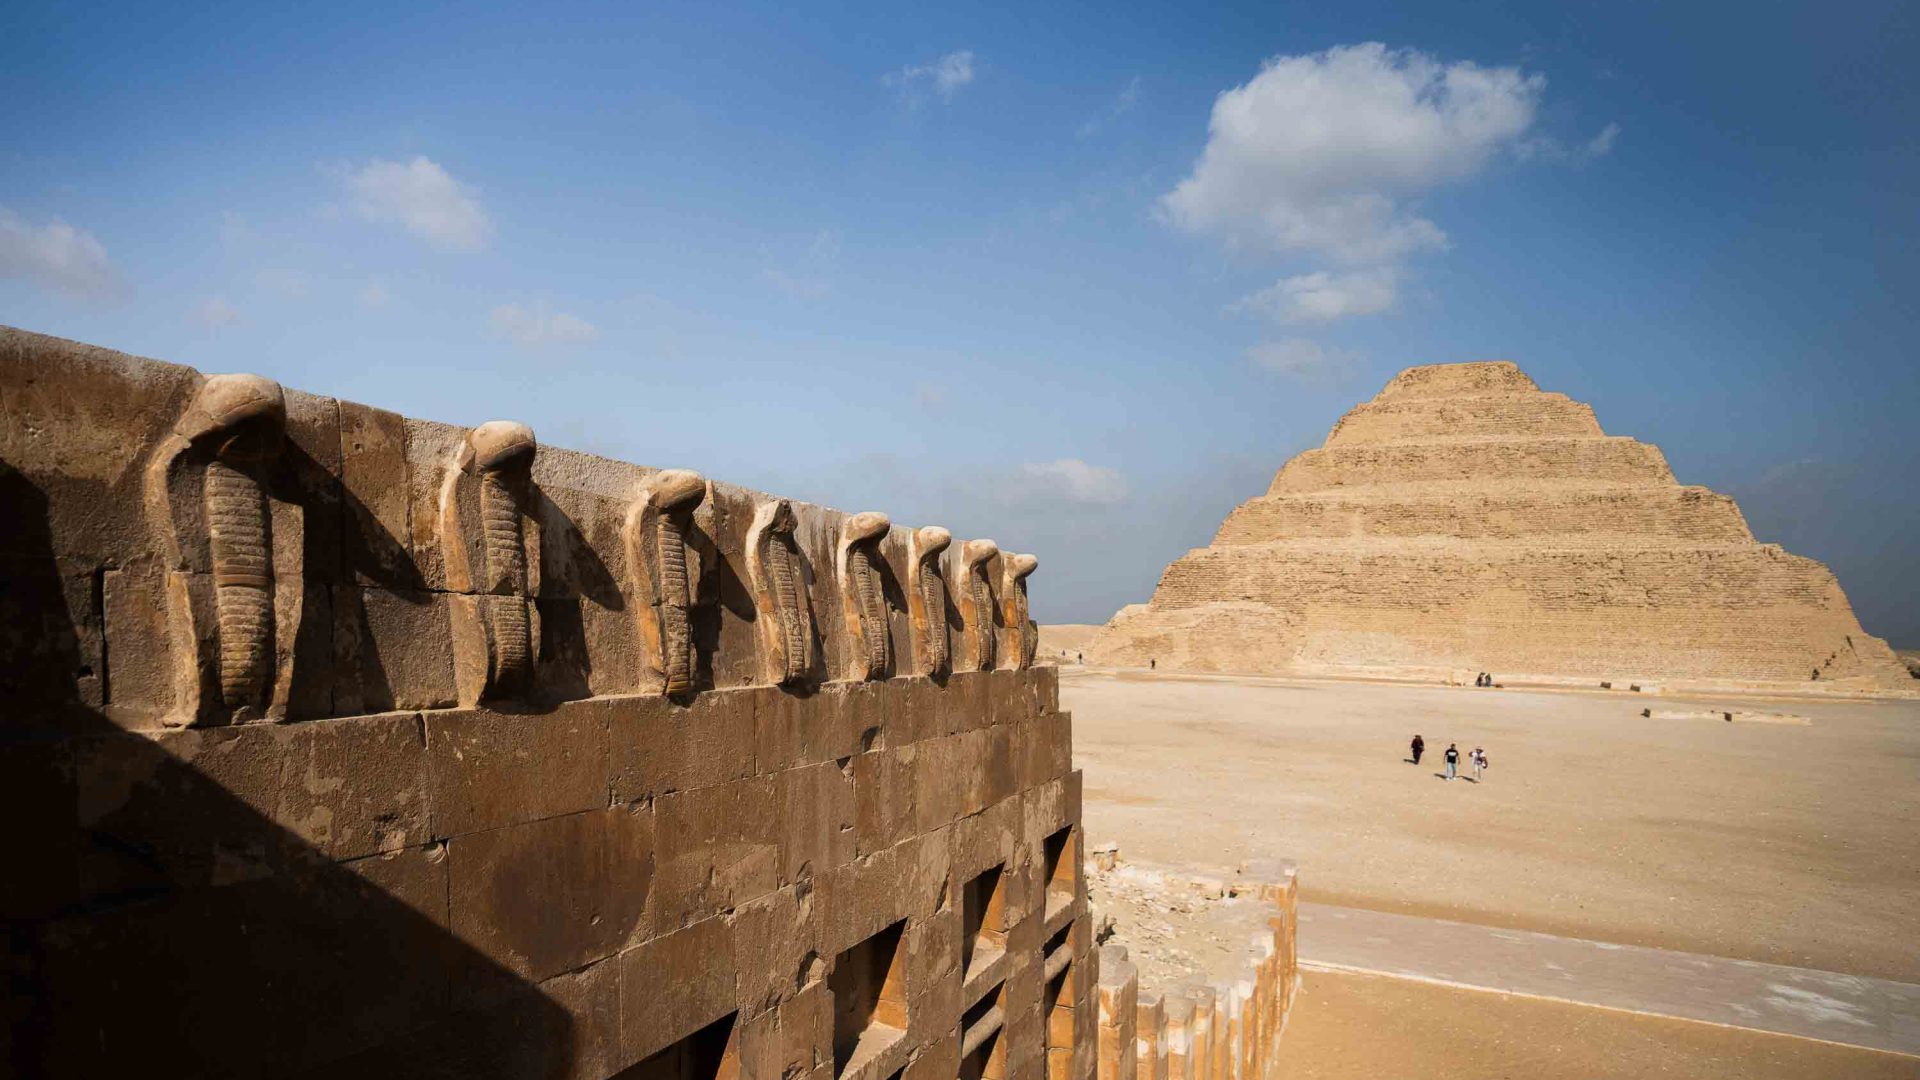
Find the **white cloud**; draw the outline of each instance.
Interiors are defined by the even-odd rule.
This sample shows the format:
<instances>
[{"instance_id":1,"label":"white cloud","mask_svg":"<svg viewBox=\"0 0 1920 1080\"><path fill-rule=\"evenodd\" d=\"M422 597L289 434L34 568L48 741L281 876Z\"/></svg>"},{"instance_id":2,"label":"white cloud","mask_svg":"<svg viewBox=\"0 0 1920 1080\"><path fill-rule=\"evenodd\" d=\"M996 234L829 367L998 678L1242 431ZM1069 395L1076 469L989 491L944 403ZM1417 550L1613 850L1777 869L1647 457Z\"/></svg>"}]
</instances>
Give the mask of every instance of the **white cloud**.
<instances>
[{"instance_id":1,"label":"white cloud","mask_svg":"<svg viewBox=\"0 0 1920 1080\"><path fill-rule=\"evenodd\" d=\"M1084 122L1076 133L1076 138L1085 139L1096 134L1112 121L1131 111L1138 102L1141 80L1140 76L1136 75L1120 90L1106 114Z\"/></svg>"},{"instance_id":2,"label":"white cloud","mask_svg":"<svg viewBox=\"0 0 1920 1080\"><path fill-rule=\"evenodd\" d=\"M1581 166L1610 153L1622 130L1618 122L1609 122L1594 136L1578 146L1569 148L1556 139L1546 136L1528 139L1515 146L1516 155L1524 160L1536 160Z\"/></svg>"},{"instance_id":3,"label":"white cloud","mask_svg":"<svg viewBox=\"0 0 1920 1080\"><path fill-rule=\"evenodd\" d=\"M106 298L117 292L121 281L101 242L90 233L57 219L36 227L9 209L0 208L0 277L21 278L82 298Z\"/></svg>"},{"instance_id":4,"label":"white cloud","mask_svg":"<svg viewBox=\"0 0 1920 1080\"><path fill-rule=\"evenodd\" d=\"M1612 149L1622 129L1618 122L1610 122L1584 146L1585 157L1596 158L1608 154Z\"/></svg>"},{"instance_id":5,"label":"white cloud","mask_svg":"<svg viewBox=\"0 0 1920 1080\"><path fill-rule=\"evenodd\" d=\"M930 88L948 103L959 90L975 79L974 54L971 50L956 50L928 64L906 67L882 77L885 83L897 89L908 105L917 105L926 89Z\"/></svg>"},{"instance_id":6,"label":"white cloud","mask_svg":"<svg viewBox=\"0 0 1920 1080\"><path fill-rule=\"evenodd\" d=\"M585 320L570 314L552 311L543 300L526 307L514 302L496 307L490 317L494 332L531 351L541 351L548 347L581 343L593 340L599 335L597 329Z\"/></svg>"},{"instance_id":7,"label":"white cloud","mask_svg":"<svg viewBox=\"0 0 1920 1080\"><path fill-rule=\"evenodd\" d=\"M1442 229L1403 206L1402 200L1437 185L1473 175L1499 150L1513 147L1533 124L1546 79L1511 67L1485 67L1466 61L1446 64L1423 52L1364 43L1307 55L1274 57L1249 83L1220 94L1213 106L1207 143L1191 174L1160 200L1163 214L1181 229L1220 236L1235 246L1323 254L1349 262L1383 262L1447 244Z\"/></svg>"},{"instance_id":8,"label":"white cloud","mask_svg":"<svg viewBox=\"0 0 1920 1080\"><path fill-rule=\"evenodd\" d=\"M1307 382L1329 383L1338 381L1355 372L1362 358L1357 352L1327 348L1309 339L1293 338L1260 343L1247 349L1248 359L1258 368L1276 375Z\"/></svg>"},{"instance_id":9,"label":"white cloud","mask_svg":"<svg viewBox=\"0 0 1920 1080\"><path fill-rule=\"evenodd\" d=\"M1397 301L1399 271L1392 266L1337 273L1322 271L1283 278L1273 285L1244 297L1228 307L1230 311L1263 315L1281 324L1326 323L1345 318L1377 314L1391 309Z\"/></svg>"},{"instance_id":10,"label":"white cloud","mask_svg":"<svg viewBox=\"0 0 1920 1080\"><path fill-rule=\"evenodd\" d=\"M458 251L478 251L486 245L494 227L472 188L455 180L440 165L421 155L408 162L374 159L362 167L344 174L354 212L369 221L399 224L409 232L441 248Z\"/></svg>"},{"instance_id":11,"label":"white cloud","mask_svg":"<svg viewBox=\"0 0 1920 1080\"><path fill-rule=\"evenodd\" d=\"M190 313L192 320L206 332L212 334L241 321L240 311L222 296L213 296L196 305Z\"/></svg>"},{"instance_id":12,"label":"white cloud","mask_svg":"<svg viewBox=\"0 0 1920 1080\"><path fill-rule=\"evenodd\" d=\"M1048 498L1089 505L1111 505L1124 501L1129 495L1128 485L1120 473L1113 468L1093 465L1076 458L1064 458L1049 462L1020 464L1015 470L1014 494L1029 498Z\"/></svg>"}]
</instances>

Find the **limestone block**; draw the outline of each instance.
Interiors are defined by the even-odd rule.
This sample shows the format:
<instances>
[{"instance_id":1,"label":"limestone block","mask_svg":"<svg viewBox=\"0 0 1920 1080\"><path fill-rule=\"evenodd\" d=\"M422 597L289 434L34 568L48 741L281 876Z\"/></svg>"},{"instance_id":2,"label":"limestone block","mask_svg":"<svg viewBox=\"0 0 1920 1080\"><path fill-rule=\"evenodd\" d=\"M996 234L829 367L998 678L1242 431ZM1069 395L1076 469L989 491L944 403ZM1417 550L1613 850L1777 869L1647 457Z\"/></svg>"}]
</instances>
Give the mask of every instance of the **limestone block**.
<instances>
[{"instance_id":1,"label":"limestone block","mask_svg":"<svg viewBox=\"0 0 1920 1080\"><path fill-rule=\"evenodd\" d=\"M505 970L538 981L615 953L639 925L652 888L656 821L652 811L621 806L550 818L459 836L448 842L450 921L457 936Z\"/></svg>"},{"instance_id":2,"label":"limestone block","mask_svg":"<svg viewBox=\"0 0 1920 1080\"><path fill-rule=\"evenodd\" d=\"M769 777L756 777L707 787L665 794L654 800L658 841L656 846L655 931L665 933L738 906L772 891L778 884L781 847L775 816L777 803L775 781Z\"/></svg>"},{"instance_id":3,"label":"limestone block","mask_svg":"<svg viewBox=\"0 0 1920 1080\"><path fill-rule=\"evenodd\" d=\"M778 889L738 907L732 922L738 981L738 1000L745 1015L755 1014L807 990L810 984L820 989L819 970L824 968L823 947L813 914L818 900L810 882Z\"/></svg>"},{"instance_id":4,"label":"limestone block","mask_svg":"<svg viewBox=\"0 0 1920 1080\"><path fill-rule=\"evenodd\" d=\"M637 1062L736 1010L736 967L733 936L725 919L709 918L621 952L621 1036L624 1059ZM668 986L675 988L671 994L658 991Z\"/></svg>"},{"instance_id":5,"label":"limestone block","mask_svg":"<svg viewBox=\"0 0 1920 1080\"><path fill-rule=\"evenodd\" d=\"M185 411L204 378L191 369L7 327L0 327L0 397L7 402L9 421L0 432L0 490L16 520L0 537L0 551L32 560L61 556L83 565L122 565L161 558L165 539L153 529L138 477L160 444L172 436L176 419Z\"/></svg>"},{"instance_id":6,"label":"limestone block","mask_svg":"<svg viewBox=\"0 0 1920 1080\"><path fill-rule=\"evenodd\" d=\"M756 718L759 690L731 690L704 694L683 702L651 695L625 696L600 699L609 714L608 740L612 799L617 802L641 801L671 792L716 785L749 777L755 773Z\"/></svg>"},{"instance_id":7,"label":"limestone block","mask_svg":"<svg viewBox=\"0 0 1920 1080\"><path fill-rule=\"evenodd\" d=\"M855 854L855 795L851 766L845 768L830 762L787 770L774 775L776 819L780 842L779 880L782 885L813 878L849 861Z\"/></svg>"},{"instance_id":8,"label":"limestone block","mask_svg":"<svg viewBox=\"0 0 1920 1080\"><path fill-rule=\"evenodd\" d=\"M960 1064L960 1041L958 1032L954 1032L940 1037L921 1047L902 1075L902 1080L949 1080L958 1075Z\"/></svg>"},{"instance_id":9,"label":"limestone block","mask_svg":"<svg viewBox=\"0 0 1920 1080\"><path fill-rule=\"evenodd\" d=\"M754 691L758 769L764 772L847 758L879 743L882 720L880 705L883 683L870 688L842 684L798 691L788 688L771 688Z\"/></svg>"},{"instance_id":10,"label":"limestone block","mask_svg":"<svg viewBox=\"0 0 1920 1080\"><path fill-rule=\"evenodd\" d=\"M616 1073L627 1064L620 1042L621 1003L620 998L620 960L612 956L575 971L564 973L539 983L538 992L558 1006L566 1024L567 1041L555 1043L569 1048L568 1068L556 1075L574 1080L601 1080Z\"/></svg>"},{"instance_id":11,"label":"limestone block","mask_svg":"<svg viewBox=\"0 0 1920 1080\"><path fill-rule=\"evenodd\" d=\"M338 403L341 500L343 504L343 575L356 584L389 588L420 589L425 585L410 548L410 494L407 482L406 421L397 414L344 400Z\"/></svg>"},{"instance_id":12,"label":"limestone block","mask_svg":"<svg viewBox=\"0 0 1920 1080\"><path fill-rule=\"evenodd\" d=\"M11 707L0 716L0 731L25 738L32 732L43 736L71 728L103 707L108 658L105 652L101 612L95 610L96 570L87 564L48 558L0 561L0 687ZM159 726L136 714L123 721L128 726ZM162 674L161 684L171 691L170 667L156 663ZM0 483L8 478L0 465Z\"/></svg>"},{"instance_id":13,"label":"limestone block","mask_svg":"<svg viewBox=\"0 0 1920 1080\"><path fill-rule=\"evenodd\" d=\"M420 846L432 839L432 825L429 760L419 721L413 716L389 714L312 722L288 728L279 739L286 750L281 765L274 819L326 857L339 861Z\"/></svg>"},{"instance_id":14,"label":"limestone block","mask_svg":"<svg viewBox=\"0 0 1920 1080\"><path fill-rule=\"evenodd\" d=\"M430 764L435 836L445 838L607 806L609 710L595 703L570 703L541 716L503 714L480 708L429 712L424 715L427 757Z\"/></svg>"},{"instance_id":15,"label":"limestone block","mask_svg":"<svg viewBox=\"0 0 1920 1080\"><path fill-rule=\"evenodd\" d=\"M362 588L349 585L334 589L331 597L334 625L336 709L345 713L444 708L454 705L457 697L454 649L450 631L452 626L451 597L443 593Z\"/></svg>"},{"instance_id":16,"label":"limestone block","mask_svg":"<svg viewBox=\"0 0 1920 1080\"><path fill-rule=\"evenodd\" d=\"M916 792L915 747L909 746L902 749L881 749L857 755L851 759L855 806L855 854L861 857L903 841L913 834L915 823L915 796Z\"/></svg>"}]
</instances>

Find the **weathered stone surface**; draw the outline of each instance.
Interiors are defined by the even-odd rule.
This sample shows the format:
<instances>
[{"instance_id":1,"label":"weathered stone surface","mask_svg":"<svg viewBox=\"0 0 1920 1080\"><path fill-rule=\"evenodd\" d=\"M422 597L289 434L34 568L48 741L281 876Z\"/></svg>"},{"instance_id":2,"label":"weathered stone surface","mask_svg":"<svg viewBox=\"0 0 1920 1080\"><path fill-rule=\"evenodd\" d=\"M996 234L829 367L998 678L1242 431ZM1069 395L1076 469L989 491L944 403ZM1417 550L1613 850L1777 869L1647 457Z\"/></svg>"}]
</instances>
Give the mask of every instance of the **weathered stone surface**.
<instances>
[{"instance_id":1,"label":"weathered stone surface","mask_svg":"<svg viewBox=\"0 0 1920 1080\"><path fill-rule=\"evenodd\" d=\"M1268 493L1238 507L1212 542L1168 566L1150 604L1120 611L1085 652L1095 662L1219 671L1367 675L1454 681L1488 670L1506 681L1656 680L1725 689L1782 687L1908 693L1914 688L1883 642L1864 633L1828 568L1754 540L1733 500L1701 488L1679 486L1657 447L1603 433L1586 405L1540 391L1518 368L1505 362L1411 368L1336 424L1324 447L1300 454L1280 468Z\"/></svg>"},{"instance_id":2,"label":"weathered stone surface","mask_svg":"<svg viewBox=\"0 0 1920 1080\"><path fill-rule=\"evenodd\" d=\"M19 423L0 433L0 485L13 525L0 540L1 786L10 820L31 825L0 885L15 948L7 1060L25 1075L610 1077L671 1046L667 1072L696 1059L713 1074L855 1080L957 1075L963 1012L994 1002L998 1072L1036 1078L1045 1071L1042 840L1079 812L1051 672L1020 671L1028 559L919 528L536 444L519 424L447 427L237 376L212 376L0 328L0 394ZM1006 927L990 961L961 971L962 876L1002 866ZM848 951L877 939L872 956L899 958L880 981L860 977ZM1052 932L1085 914L1068 878ZM1091 1059L1092 1032L1074 1025L1067 1064Z\"/></svg>"},{"instance_id":3,"label":"weathered stone surface","mask_svg":"<svg viewBox=\"0 0 1920 1080\"><path fill-rule=\"evenodd\" d=\"M621 806L551 818L458 836L448 843L450 924L459 938L502 968L536 982L614 954L634 932L654 891L655 817L651 811Z\"/></svg>"},{"instance_id":4,"label":"weathered stone surface","mask_svg":"<svg viewBox=\"0 0 1920 1080\"><path fill-rule=\"evenodd\" d=\"M608 711L595 703L571 703L539 717L468 709L424 713L425 739L432 783L435 835L444 838L608 806Z\"/></svg>"}]
</instances>

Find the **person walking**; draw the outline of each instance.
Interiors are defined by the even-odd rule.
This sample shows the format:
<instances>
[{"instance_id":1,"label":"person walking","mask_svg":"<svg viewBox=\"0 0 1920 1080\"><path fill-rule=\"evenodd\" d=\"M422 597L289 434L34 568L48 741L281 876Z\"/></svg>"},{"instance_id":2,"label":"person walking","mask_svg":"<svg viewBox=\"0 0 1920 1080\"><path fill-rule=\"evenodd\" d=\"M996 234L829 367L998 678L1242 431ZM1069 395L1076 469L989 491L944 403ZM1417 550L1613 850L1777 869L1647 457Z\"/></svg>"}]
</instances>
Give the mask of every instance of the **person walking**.
<instances>
[{"instance_id":1,"label":"person walking","mask_svg":"<svg viewBox=\"0 0 1920 1080\"><path fill-rule=\"evenodd\" d=\"M1450 743L1445 752L1445 763L1446 775L1445 779L1449 780L1456 778L1459 753L1455 744Z\"/></svg>"},{"instance_id":2,"label":"person walking","mask_svg":"<svg viewBox=\"0 0 1920 1080\"><path fill-rule=\"evenodd\" d=\"M1476 783L1480 782L1488 762L1484 749L1477 747L1469 754L1469 759L1473 772L1473 778Z\"/></svg>"},{"instance_id":3,"label":"person walking","mask_svg":"<svg viewBox=\"0 0 1920 1080\"><path fill-rule=\"evenodd\" d=\"M1416 733L1413 737L1411 743L1411 747L1412 761L1415 765L1419 765L1425 746L1424 740L1421 735Z\"/></svg>"}]
</instances>

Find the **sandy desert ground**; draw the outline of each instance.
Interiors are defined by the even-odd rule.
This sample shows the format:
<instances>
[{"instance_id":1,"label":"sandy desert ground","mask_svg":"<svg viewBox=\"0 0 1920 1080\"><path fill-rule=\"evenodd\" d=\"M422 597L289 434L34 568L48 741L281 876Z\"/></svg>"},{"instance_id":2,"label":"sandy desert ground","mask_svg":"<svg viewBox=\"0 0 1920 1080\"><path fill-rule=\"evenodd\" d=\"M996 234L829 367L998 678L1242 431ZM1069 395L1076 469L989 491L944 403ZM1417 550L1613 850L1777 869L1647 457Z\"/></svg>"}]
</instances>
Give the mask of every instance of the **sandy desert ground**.
<instances>
[{"instance_id":1,"label":"sandy desert ground","mask_svg":"<svg viewBox=\"0 0 1920 1080\"><path fill-rule=\"evenodd\" d=\"M1119 841L1124 853L1160 863L1229 867L1248 858L1291 858L1300 865L1304 899L1920 983L1920 704L1730 700L1727 704L1799 713L1810 726L1643 719L1644 705L1685 703L1630 695L1154 675L1063 667L1062 703L1073 712L1076 761L1084 771L1087 839ZM1484 783L1442 781L1440 756L1449 741L1486 747L1493 763ZM1405 759L1413 733L1425 734L1429 755L1418 768Z\"/></svg>"},{"instance_id":2,"label":"sandy desert ground","mask_svg":"<svg viewBox=\"0 0 1920 1080\"><path fill-rule=\"evenodd\" d=\"M1849 1080L1908 1080L1920 1074L1920 1063L1909 1057L1765 1033L1370 975L1313 971L1306 974L1281 1047L1277 1072L1291 1080L1376 1080L1387 1077L1418 1077L1424 1080L1625 1080L1649 1076L1677 1080L1796 1080L1845 1077Z\"/></svg>"}]
</instances>

